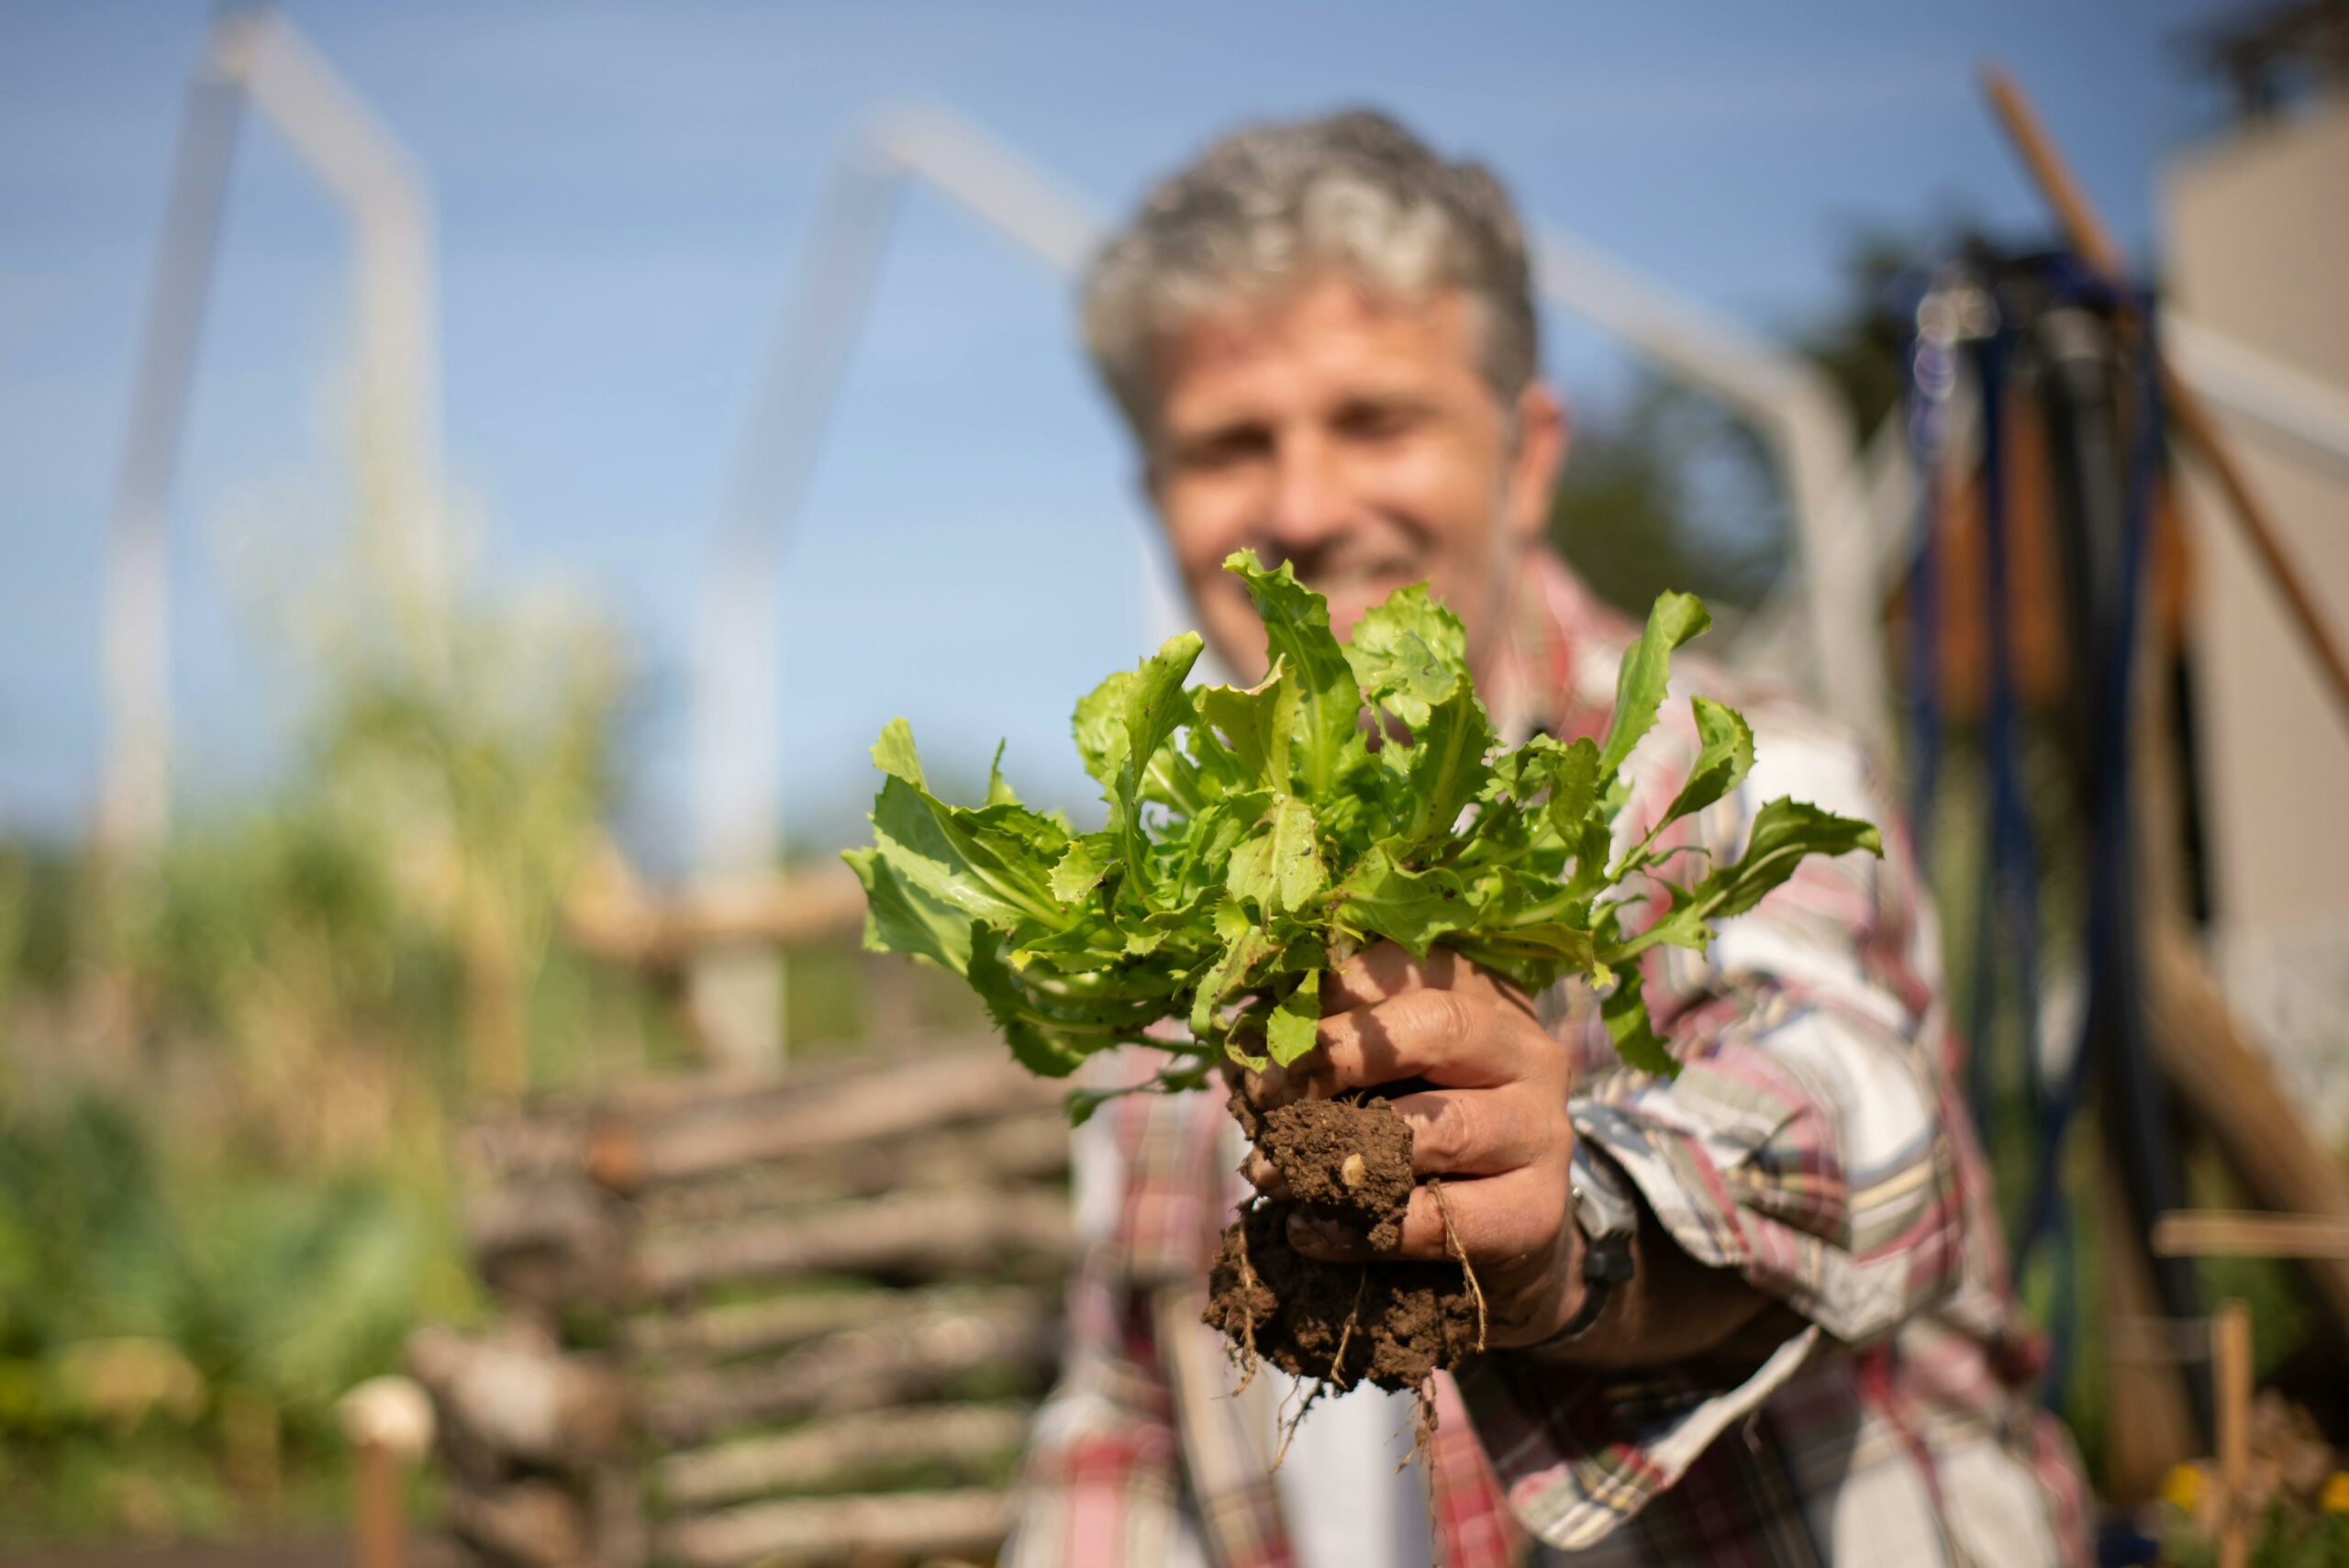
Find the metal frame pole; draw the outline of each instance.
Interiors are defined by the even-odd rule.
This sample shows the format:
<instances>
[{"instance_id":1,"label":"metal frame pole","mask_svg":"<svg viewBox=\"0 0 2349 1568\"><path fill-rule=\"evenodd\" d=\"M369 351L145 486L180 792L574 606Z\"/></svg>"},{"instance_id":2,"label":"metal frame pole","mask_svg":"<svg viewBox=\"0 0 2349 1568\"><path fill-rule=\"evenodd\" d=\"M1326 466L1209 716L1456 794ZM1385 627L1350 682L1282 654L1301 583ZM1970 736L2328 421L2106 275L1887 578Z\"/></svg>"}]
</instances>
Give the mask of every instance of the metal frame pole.
<instances>
[{"instance_id":1,"label":"metal frame pole","mask_svg":"<svg viewBox=\"0 0 2349 1568\"><path fill-rule=\"evenodd\" d=\"M147 854L161 840L169 818L170 684L169 499L189 398L237 135L242 93L207 48L191 76L184 106L128 427L106 543L100 631L106 731L96 820L98 851L108 862Z\"/></svg>"},{"instance_id":2,"label":"metal frame pole","mask_svg":"<svg viewBox=\"0 0 2349 1568\"><path fill-rule=\"evenodd\" d=\"M395 605L419 652L442 659L448 562L441 498L441 392L433 205L427 181L403 144L351 85L285 20L270 12L242 12L228 17L217 33L217 56L344 211L353 237L353 451L363 543L395 591Z\"/></svg>"},{"instance_id":3,"label":"metal frame pole","mask_svg":"<svg viewBox=\"0 0 2349 1568\"><path fill-rule=\"evenodd\" d=\"M694 645L694 869L704 895L721 896L775 878L784 840L781 605L784 559L845 371L871 306L903 182L897 172L861 141L840 162L819 204L807 254L780 313L761 387L740 443L723 524L707 562ZM697 952L688 969L689 1006L717 1055L737 1068L779 1070L786 1054L786 967L781 951L763 946L729 946Z\"/></svg>"},{"instance_id":4,"label":"metal frame pole","mask_svg":"<svg viewBox=\"0 0 2349 1568\"><path fill-rule=\"evenodd\" d=\"M1074 273L1094 245L1099 228L1078 200L977 128L934 106L883 109L849 142L819 201L805 255L786 292L759 391L738 449L725 516L707 568L695 642L695 871L704 895L722 895L773 880L784 844L781 603L785 557L849 361L869 316L898 199L909 177L922 180L1064 278ZM692 1010L718 1055L735 1066L774 1070L785 1061L787 975L782 954L755 947L727 947L697 954L688 972Z\"/></svg>"},{"instance_id":5,"label":"metal frame pole","mask_svg":"<svg viewBox=\"0 0 2349 1568\"><path fill-rule=\"evenodd\" d=\"M429 650L437 648L446 564L440 514L440 363L430 199L424 180L396 139L340 77L284 20L266 11L237 7L216 21L190 80L106 546L101 628L106 730L95 832L101 855L111 860L150 852L168 826L170 727L169 494L187 412L242 101L250 97L336 196L355 234L356 477L378 547L394 552L402 606Z\"/></svg>"}]
</instances>

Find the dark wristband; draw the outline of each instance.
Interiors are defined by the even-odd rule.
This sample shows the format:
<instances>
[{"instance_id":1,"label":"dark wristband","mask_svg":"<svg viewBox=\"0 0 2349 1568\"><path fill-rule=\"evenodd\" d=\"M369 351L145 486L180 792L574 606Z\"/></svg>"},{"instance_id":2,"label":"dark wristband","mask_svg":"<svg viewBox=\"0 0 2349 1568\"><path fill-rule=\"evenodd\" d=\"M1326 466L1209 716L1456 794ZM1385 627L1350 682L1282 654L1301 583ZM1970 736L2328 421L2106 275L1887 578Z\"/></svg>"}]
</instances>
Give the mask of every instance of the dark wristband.
<instances>
[{"instance_id":1,"label":"dark wristband","mask_svg":"<svg viewBox=\"0 0 2349 1568\"><path fill-rule=\"evenodd\" d=\"M1595 1152L1586 1140L1576 1140L1570 1178L1574 1222L1583 1234L1582 1264L1583 1297L1574 1316L1553 1335L1519 1352L1535 1356L1564 1349L1588 1332L1601 1318L1616 1288L1631 1281L1635 1266L1631 1245L1637 1220L1637 1208L1625 1178L1611 1159Z\"/></svg>"}]
</instances>

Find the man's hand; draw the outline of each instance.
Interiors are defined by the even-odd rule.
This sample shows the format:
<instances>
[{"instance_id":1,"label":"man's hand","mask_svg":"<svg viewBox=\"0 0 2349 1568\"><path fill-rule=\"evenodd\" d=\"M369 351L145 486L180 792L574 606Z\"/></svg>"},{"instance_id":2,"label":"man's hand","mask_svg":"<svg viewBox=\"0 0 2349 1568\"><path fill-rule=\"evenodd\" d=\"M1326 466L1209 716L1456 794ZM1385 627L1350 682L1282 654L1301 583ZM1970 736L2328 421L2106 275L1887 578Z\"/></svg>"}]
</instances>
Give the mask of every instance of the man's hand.
<instances>
[{"instance_id":1,"label":"man's hand","mask_svg":"<svg viewBox=\"0 0 2349 1568\"><path fill-rule=\"evenodd\" d=\"M1528 998L1517 987L1446 949L1434 949L1422 963L1393 942L1383 942L1323 977L1319 1050L1288 1067L1243 1075L1243 1088L1260 1107L1394 1084L1393 1107L1412 1126L1414 1173L1442 1178L1442 1200L1425 1184L1414 1191L1397 1247L1375 1253L1358 1232L1296 1216L1289 1229L1292 1244L1308 1256L1336 1262L1377 1257L1442 1259L1465 1253L1488 1306L1488 1342L1497 1348L1538 1342L1566 1323L1581 1304L1581 1233L1571 1218L1568 1167L1575 1136L1566 1111L1571 1073L1567 1054L1538 1024ZM1279 1175L1260 1153L1252 1153L1247 1175L1260 1187L1279 1191Z\"/></svg>"}]
</instances>

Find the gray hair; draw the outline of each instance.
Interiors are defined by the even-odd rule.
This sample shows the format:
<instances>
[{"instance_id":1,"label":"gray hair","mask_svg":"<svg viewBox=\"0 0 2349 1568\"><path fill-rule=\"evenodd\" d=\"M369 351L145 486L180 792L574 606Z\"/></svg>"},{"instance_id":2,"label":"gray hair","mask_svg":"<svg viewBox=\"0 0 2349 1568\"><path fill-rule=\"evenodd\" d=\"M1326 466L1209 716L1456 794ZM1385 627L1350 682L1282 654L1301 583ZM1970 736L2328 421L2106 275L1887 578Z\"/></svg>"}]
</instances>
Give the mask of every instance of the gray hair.
<instances>
[{"instance_id":1,"label":"gray hair","mask_svg":"<svg viewBox=\"0 0 2349 1568\"><path fill-rule=\"evenodd\" d=\"M1324 268L1340 268L1380 292L1408 300L1457 288L1480 314L1482 372L1506 407L1537 373L1539 345L1523 238L1508 194L1493 172L1475 161L1448 162L1396 120L1376 111L1354 110L1311 120L1248 127L1224 138L1152 190L1131 225L1110 239L1089 270L1083 292L1084 330L1097 369L1134 429L1147 439L1154 420L1152 352L1163 339L1199 314L1276 294Z\"/></svg>"}]
</instances>

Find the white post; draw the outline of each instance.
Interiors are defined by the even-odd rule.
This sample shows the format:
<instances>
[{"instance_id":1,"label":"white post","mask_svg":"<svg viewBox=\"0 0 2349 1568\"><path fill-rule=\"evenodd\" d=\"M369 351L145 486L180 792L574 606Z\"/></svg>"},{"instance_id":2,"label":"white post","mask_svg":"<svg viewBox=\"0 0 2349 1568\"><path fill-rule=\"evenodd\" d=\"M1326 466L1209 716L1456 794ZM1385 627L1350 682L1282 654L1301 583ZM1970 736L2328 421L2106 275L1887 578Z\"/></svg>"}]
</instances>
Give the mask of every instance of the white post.
<instances>
[{"instance_id":1,"label":"white post","mask_svg":"<svg viewBox=\"0 0 2349 1568\"><path fill-rule=\"evenodd\" d=\"M168 824L170 725L169 500L236 138L240 95L206 50L192 75L183 113L126 439L106 540L102 594L101 656L106 727L95 828L100 857L108 862L148 855L160 841Z\"/></svg>"},{"instance_id":2,"label":"white post","mask_svg":"<svg viewBox=\"0 0 2349 1568\"><path fill-rule=\"evenodd\" d=\"M2349 468L2349 393L2174 311L2162 317L2163 347L2174 368L2208 403L2341 468Z\"/></svg>"},{"instance_id":3,"label":"white post","mask_svg":"<svg viewBox=\"0 0 2349 1568\"><path fill-rule=\"evenodd\" d=\"M895 169L862 143L840 162L821 200L806 254L780 312L763 383L738 450L725 518L706 564L695 639L694 777L696 875L705 893L720 895L776 878L783 844L781 590L783 559L837 393L878 277L900 183ZM689 1005L718 1058L740 1069L779 1071L785 1055L786 966L776 950L748 946L697 951L688 967Z\"/></svg>"},{"instance_id":4,"label":"white post","mask_svg":"<svg viewBox=\"0 0 2349 1568\"><path fill-rule=\"evenodd\" d=\"M139 853L157 844L169 818L169 489L192 381L240 101L250 96L339 198L354 228L355 462L365 516L398 569L404 610L425 648L438 648L446 560L440 515L440 376L430 204L424 182L398 143L341 80L283 20L266 11L231 10L217 21L194 74L181 135L106 553L102 632L107 734L96 832L102 854Z\"/></svg>"},{"instance_id":5,"label":"white post","mask_svg":"<svg viewBox=\"0 0 2349 1568\"><path fill-rule=\"evenodd\" d=\"M342 207L353 232L353 458L363 545L390 584L411 646L444 674L449 559L440 489L440 370L432 203L427 183L405 148L352 88L284 20L271 12L238 12L224 19L217 35L217 56Z\"/></svg>"},{"instance_id":6,"label":"white post","mask_svg":"<svg viewBox=\"0 0 2349 1568\"><path fill-rule=\"evenodd\" d=\"M705 892L718 894L774 878L783 840L781 597L785 555L827 425L884 261L895 203L907 176L920 179L1041 261L1055 276L1071 277L1088 256L1100 230L1081 203L1014 152L941 107L917 105L882 111L837 164L810 230L807 251L785 299L761 392L744 432L724 524L704 578L696 639L695 799L696 874ZM785 1059L785 963L778 951L743 947L696 954L688 978L694 1013L718 1056L734 1065L772 1071Z\"/></svg>"}]
</instances>

